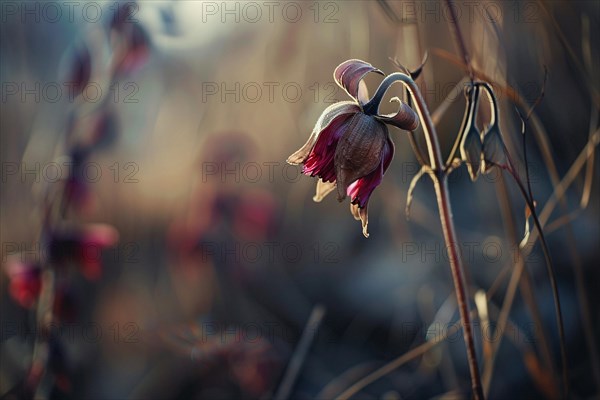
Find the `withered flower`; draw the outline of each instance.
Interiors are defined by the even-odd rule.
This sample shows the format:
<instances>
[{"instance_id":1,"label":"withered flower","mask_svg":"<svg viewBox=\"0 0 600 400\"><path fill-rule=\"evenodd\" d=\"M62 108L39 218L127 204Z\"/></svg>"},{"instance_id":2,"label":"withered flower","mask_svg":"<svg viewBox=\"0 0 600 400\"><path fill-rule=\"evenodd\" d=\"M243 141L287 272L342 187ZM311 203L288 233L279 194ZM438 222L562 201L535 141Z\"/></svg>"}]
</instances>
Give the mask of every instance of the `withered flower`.
<instances>
[{"instance_id":1,"label":"withered flower","mask_svg":"<svg viewBox=\"0 0 600 400\"><path fill-rule=\"evenodd\" d=\"M319 118L306 144L288 158L287 162L294 165L303 164L302 173L319 179L314 200L318 202L337 187L338 201L342 201L349 195L351 199L351 211L356 220L361 220L364 236L368 238L368 201L373 191L380 183L393 158L394 152L394 145L389 135L387 123L405 130L415 130L419 123L417 115L409 106L396 97L390 100L399 103L399 109L395 114L383 115L379 113L379 105L386 91L393 82L385 80L378 88L375 95L369 100L363 79L370 71L383 75L382 71L363 61L354 59L341 64L334 70L334 80L352 97L353 101L342 101L329 106Z\"/></svg>"}]
</instances>

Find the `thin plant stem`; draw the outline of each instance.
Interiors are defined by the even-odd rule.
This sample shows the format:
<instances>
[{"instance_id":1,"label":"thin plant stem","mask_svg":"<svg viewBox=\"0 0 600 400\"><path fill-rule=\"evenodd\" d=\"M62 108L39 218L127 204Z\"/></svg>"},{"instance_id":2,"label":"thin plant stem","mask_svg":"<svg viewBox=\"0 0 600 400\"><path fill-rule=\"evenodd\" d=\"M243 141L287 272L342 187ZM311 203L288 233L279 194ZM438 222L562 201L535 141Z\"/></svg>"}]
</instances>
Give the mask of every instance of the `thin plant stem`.
<instances>
[{"instance_id":1,"label":"thin plant stem","mask_svg":"<svg viewBox=\"0 0 600 400\"><path fill-rule=\"evenodd\" d=\"M554 28L559 39L569 55L571 60L578 70L578 74L573 75L581 78L580 82L587 83L581 87L588 90L592 101L596 104L596 107L600 106L600 94L593 84L586 84L593 81L584 67L581 62L581 58L576 54L573 48L569 43L565 35L559 25L556 19L548 9L543 1L537 0L537 3L547 17Z\"/></svg>"},{"instance_id":2,"label":"thin plant stem","mask_svg":"<svg viewBox=\"0 0 600 400\"><path fill-rule=\"evenodd\" d=\"M449 20L449 24L455 29L451 29L455 37L455 41L464 61L465 66L471 82L473 82L475 77L474 71L471 64L470 59L463 36L458 23L459 19L457 15L453 0L445 0L451 17Z\"/></svg>"},{"instance_id":3,"label":"thin plant stem","mask_svg":"<svg viewBox=\"0 0 600 400\"><path fill-rule=\"evenodd\" d=\"M467 349L467 355L471 376L473 393L475 399L484 399L480 378L480 374L476 355L468 302L465 281L464 271L457 243L458 243L452 218L451 206L447 184L447 175L443 173L434 179L434 183L438 205L440 212L440 218L449 255L452 275L454 283L463 329L464 338Z\"/></svg>"},{"instance_id":4,"label":"thin plant stem","mask_svg":"<svg viewBox=\"0 0 600 400\"><path fill-rule=\"evenodd\" d=\"M566 347L566 341L560 299L553 265L543 231L535 209L535 204L531 189L527 164L527 153L525 137L525 125L526 119L522 119L523 126L522 131L524 150L524 160L526 164L526 185L522 182L515 168L511 157L504 143L502 144L504 148L503 150L507 160L507 165L496 165L500 168L505 170L510 173L522 194L532 217L536 228L539 234L540 242L544 254L546 267L549 278L554 299L555 311L558 328L560 348L562 363L563 393L566 399L569 393L568 372L568 361ZM488 95L492 109L492 116L498 116L497 103L493 90L489 84L483 83L482 85ZM531 116L534 108L542 99L544 90L538 98L527 117Z\"/></svg>"},{"instance_id":5,"label":"thin plant stem","mask_svg":"<svg viewBox=\"0 0 600 400\"><path fill-rule=\"evenodd\" d=\"M432 349L445 340L456 333L460 328L460 324L457 322L449 327L445 333L435 337L405 353L394 360L388 363L356 382L335 398L335 400L346 400L358 392L365 387L400 367L410 361Z\"/></svg>"},{"instance_id":6,"label":"thin plant stem","mask_svg":"<svg viewBox=\"0 0 600 400\"><path fill-rule=\"evenodd\" d=\"M425 158L421 151L420 147L417 141L415 136L414 131L408 131L408 136L411 147L419 164L422 166L426 165L427 163ZM407 90L407 104L412 107L412 97Z\"/></svg>"},{"instance_id":7,"label":"thin plant stem","mask_svg":"<svg viewBox=\"0 0 600 400\"><path fill-rule=\"evenodd\" d=\"M563 393L565 398L568 398L569 389L568 378L568 361L565 340L564 324L562 315L562 311L553 264L549 255L549 250L543 233L542 226L535 210L535 206L532 200L528 196L527 190L517 175L512 168L505 168L512 176L522 194L529 209L539 236L540 241L545 259L545 262L555 302L555 310L560 340L560 348L562 364Z\"/></svg>"},{"instance_id":8,"label":"thin plant stem","mask_svg":"<svg viewBox=\"0 0 600 400\"><path fill-rule=\"evenodd\" d=\"M325 314L325 307L321 305L318 305L313 308L302 334L300 341L288 365L281 383L273 399L284 400L288 398L292 390L305 358L321 323Z\"/></svg>"},{"instance_id":9,"label":"thin plant stem","mask_svg":"<svg viewBox=\"0 0 600 400\"><path fill-rule=\"evenodd\" d=\"M542 326L538 308L530 289L530 282L527 270L525 267L525 258L521 249L517 247L515 251L515 264L498 319L496 332L505 333L509 315L516 293L517 285L519 285L523 296L529 307L534 320L536 324L540 329L536 329L537 337L540 341L542 352L546 362L552 370L553 377L555 373L550 355L549 347ZM509 195L505 180L501 174L497 183L497 190L499 197L502 213L505 224L505 229L511 245L518 245L516 229L512 218ZM483 374L484 392L488 395L494 368L494 363L503 337L501 333L495 342L493 348L493 353L488 365L485 366Z\"/></svg>"},{"instance_id":10,"label":"thin plant stem","mask_svg":"<svg viewBox=\"0 0 600 400\"><path fill-rule=\"evenodd\" d=\"M314 398L317 399L334 399L335 393L343 392L345 387L348 390L364 378L360 378L369 375L380 366L380 362L369 361L358 365L357 365L345 371L327 384ZM356 382L353 385L352 382Z\"/></svg>"},{"instance_id":11,"label":"thin plant stem","mask_svg":"<svg viewBox=\"0 0 600 400\"><path fill-rule=\"evenodd\" d=\"M532 132L539 147L554 190L553 194L547 202L539 216L540 220L543 226L559 201L563 211L568 211L566 202L563 197L566 189L578 175L580 169L589 160L589 153L579 155L565 176L561 179L552 156L551 146L544 128L535 112L530 115L533 128ZM576 279L578 298L581 304L582 318L586 334L586 341L588 345L593 366L593 375L600 378L600 365L597 347L593 339L593 332L591 320L591 313L586 288L583 282L583 272L580 257L576 250L576 244L572 227L567 220L567 246L569 250ZM523 100L510 85L504 85L495 81L481 71L474 69L475 76L484 81L490 82L513 102L521 107L527 107ZM464 62L454 55L442 49L433 48L430 52L458 66L465 67ZM593 148L599 144L598 130L591 129L590 137L584 152L594 152ZM528 243L532 243L538 231L534 231Z\"/></svg>"},{"instance_id":12,"label":"thin plant stem","mask_svg":"<svg viewBox=\"0 0 600 400\"><path fill-rule=\"evenodd\" d=\"M463 331L463 335L467 352L467 359L470 372L473 395L476 400L484 399L474 341L464 271L453 220L452 211L447 181L447 175L439 144L437 133L426 104L415 82L410 76L400 73L393 73L385 79L392 82L401 81L410 92L415 102L418 114L423 125L423 130L427 145L428 153L432 171L430 175L434 185L439 211L441 225L450 261L450 264Z\"/></svg>"},{"instance_id":13,"label":"thin plant stem","mask_svg":"<svg viewBox=\"0 0 600 400\"><path fill-rule=\"evenodd\" d=\"M469 80L465 77L459 81L443 100L431 114L433 122L436 126L440 124L441 119L448 110L453 103L460 97L458 96L453 96L454 94L462 92L462 87L463 89Z\"/></svg>"}]
</instances>

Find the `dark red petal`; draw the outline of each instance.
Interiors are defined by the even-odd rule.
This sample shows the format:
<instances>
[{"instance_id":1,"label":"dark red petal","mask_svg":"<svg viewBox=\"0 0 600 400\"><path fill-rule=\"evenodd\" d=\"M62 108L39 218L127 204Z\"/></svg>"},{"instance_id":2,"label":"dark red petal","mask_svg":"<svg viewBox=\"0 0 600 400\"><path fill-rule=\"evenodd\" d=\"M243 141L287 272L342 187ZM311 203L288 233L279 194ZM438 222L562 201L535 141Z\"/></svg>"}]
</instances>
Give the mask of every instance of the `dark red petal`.
<instances>
[{"instance_id":1,"label":"dark red petal","mask_svg":"<svg viewBox=\"0 0 600 400\"><path fill-rule=\"evenodd\" d=\"M383 72L364 61L356 59L352 59L344 62L337 67L334 72L334 78L336 82L341 87L354 99L358 100L359 86L360 81L364 78L364 76L370 72L375 72L384 75Z\"/></svg>"},{"instance_id":2,"label":"dark red petal","mask_svg":"<svg viewBox=\"0 0 600 400\"><path fill-rule=\"evenodd\" d=\"M368 228L368 203L370 196L374 190L381 182L385 173L392 161L394 153L394 145L388 135L387 141L384 147L382 161L379 167L366 177L362 178L351 184L348 188L347 193L352 198L351 207L351 212L356 220L360 220L362 225L363 235L368 238L369 237Z\"/></svg>"},{"instance_id":3,"label":"dark red petal","mask_svg":"<svg viewBox=\"0 0 600 400\"><path fill-rule=\"evenodd\" d=\"M324 129L320 133L317 139L314 147L305 162L302 172L307 175L320 177L324 182L334 182L336 179L336 171L334 162L336 150L339 140L347 130L353 118L356 114L344 114L338 116Z\"/></svg>"},{"instance_id":4,"label":"dark red petal","mask_svg":"<svg viewBox=\"0 0 600 400\"><path fill-rule=\"evenodd\" d=\"M399 128L404 130L411 131L415 130L419 125L419 120L417 115L415 111L407 104L402 101L397 97L393 97L390 101L399 103L398 111L394 114L380 115L377 118L382 121L389 124L393 125Z\"/></svg>"},{"instance_id":5,"label":"dark red petal","mask_svg":"<svg viewBox=\"0 0 600 400\"><path fill-rule=\"evenodd\" d=\"M305 162L309 155L322 131L329 126L336 117L339 117L345 114L353 114L360 111L360 107L354 102L348 101L344 101L333 104L326 108L317 121L309 138L305 144L297 151L288 157L287 161L289 164L296 165Z\"/></svg>"},{"instance_id":6,"label":"dark red petal","mask_svg":"<svg viewBox=\"0 0 600 400\"><path fill-rule=\"evenodd\" d=\"M346 197L346 192L349 185L358 179L364 177L373 171L381 164L383 151L388 135L388 131L386 125L376 120L374 117L359 113L354 117L340 140L335 153L335 161L338 195L338 200L341 201Z\"/></svg>"}]
</instances>

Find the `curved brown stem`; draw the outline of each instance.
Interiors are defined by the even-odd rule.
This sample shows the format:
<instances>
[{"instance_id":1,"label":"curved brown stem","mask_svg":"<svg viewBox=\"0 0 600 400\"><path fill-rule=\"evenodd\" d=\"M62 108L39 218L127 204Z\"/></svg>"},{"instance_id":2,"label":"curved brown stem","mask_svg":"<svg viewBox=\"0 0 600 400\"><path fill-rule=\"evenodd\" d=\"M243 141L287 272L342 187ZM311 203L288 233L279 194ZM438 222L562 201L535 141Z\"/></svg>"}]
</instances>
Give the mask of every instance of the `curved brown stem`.
<instances>
[{"instance_id":1,"label":"curved brown stem","mask_svg":"<svg viewBox=\"0 0 600 400\"><path fill-rule=\"evenodd\" d=\"M439 173L434 180L434 185L436 193L444 237L448 251L453 279L463 328L463 334L467 350L467 356L471 377L473 393L475 399L483 399L484 397L474 342L466 288L464 272L458 246L458 242L452 218L452 214L447 183L447 176L443 173Z\"/></svg>"},{"instance_id":2,"label":"curved brown stem","mask_svg":"<svg viewBox=\"0 0 600 400\"><path fill-rule=\"evenodd\" d=\"M463 331L464 339L467 351L467 358L470 372L473 395L476 400L484 399L474 341L463 266L452 216L452 211L447 183L447 177L436 131L427 106L416 84L410 76L400 73L394 73L385 78L391 82L401 81L410 92L417 106L417 112L423 125L423 129L426 141L431 167L434 173L430 175L433 181L437 199L442 229L450 261L450 264Z\"/></svg>"}]
</instances>

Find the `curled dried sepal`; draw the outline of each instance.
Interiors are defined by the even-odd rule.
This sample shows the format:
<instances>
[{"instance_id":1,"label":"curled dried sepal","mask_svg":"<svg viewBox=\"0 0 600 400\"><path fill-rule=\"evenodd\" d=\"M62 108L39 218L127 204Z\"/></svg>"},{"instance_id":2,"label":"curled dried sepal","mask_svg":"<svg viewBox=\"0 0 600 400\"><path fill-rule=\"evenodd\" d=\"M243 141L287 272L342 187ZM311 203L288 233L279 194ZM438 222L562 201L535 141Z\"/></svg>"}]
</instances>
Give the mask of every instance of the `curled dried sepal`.
<instances>
[{"instance_id":1,"label":"curled dried sepal","mask_svg":"<svg viewBox=\"0 0 600 400\"><path fill-rule=\"evenodd\" d=\"M471 85L466 88L465 95L467 98L467 105L461 127L461 138L460 148L461 160L466 163L472 182L477 179L481 162L482 147L481 136L475 122L478 108L480 90L478 85Z\"/></svg>"},{"instance_id":2,"label":"curled dried sepal","mask_svg":"<svg viewBox=\"0 0 600 400\"><path fill-rule=\"evenodd\" d=\"M343 89L353 98L358 101L359 99L359 84L368 73L373 72L384 75L382 71L374 67L370 64L364 61L356 59L351 59L340 64L335 70L333 75L336 82Z\"/></svg>"},{"instance_id":3,"label":"curled dried sepal","mask_svg":"<svg viewBox=\"0 0 600 400\"><path fill-rule=\"evenodd\" d=\"M356 221L360 220L362 225L362 232L365 238L369 238L368 227L368 208L367 210L368 205L362 208L357 204L350 203L350 210Z\"/></svg>"},{"instance_id":4,"label":"curled dried sepal","mask_svg":"<svg viewBox=\"0 0 600 400\"><path fill-rule=\"evenodd\" d=\"M326 182L320 179L317 181L316 192L314 198L313 196L313 201L317 202L321 202L326 196L336 188L336 183L334 182Z\"/></svg>"},{"instance_id":5,"label":"curled dried sepal","mask_svg":"<svg viewBox=\"0 0 600 400\"><path fill-rule=\"evenodd\" d=\"M357 98L359 104L366 104L369 100L369 93L368 88L362 79L359 84L359 86Z\"/></svg>"},{"instance_id":6,"label":"curled dried sepal","mask_svg":"<svg viewBox=\"0 0 600 400\"><path fill-rule=\"evenodd\" d=\"M388 89L399 80L397 76L389 75L382 82L371 99L363 106L363 110L366 114L371 115L383 122L391 124L403 130L412 131L418 127L419 121L417 113L408 105L396 97L392 98L390 102L399 102L399 109L394 115L383 115L379 114L379 106Z\"/></svg>"},{"instance_id":7,"label":"curled dried sepal","mask_svg":"<svg viewBox=\"0 0 600 400\"><path fill-rule=\"evenodd\" d=\"M380 115L378 119L386 123L393 125L397 127L408 131L412 131L416 130L419 125L419 119L416 113L409 105L402 101L397 97L393 97L389 102L395 102L399 104L399 108L395 114Z\"/></svg>"}]
</instances>

